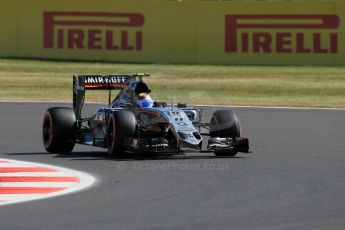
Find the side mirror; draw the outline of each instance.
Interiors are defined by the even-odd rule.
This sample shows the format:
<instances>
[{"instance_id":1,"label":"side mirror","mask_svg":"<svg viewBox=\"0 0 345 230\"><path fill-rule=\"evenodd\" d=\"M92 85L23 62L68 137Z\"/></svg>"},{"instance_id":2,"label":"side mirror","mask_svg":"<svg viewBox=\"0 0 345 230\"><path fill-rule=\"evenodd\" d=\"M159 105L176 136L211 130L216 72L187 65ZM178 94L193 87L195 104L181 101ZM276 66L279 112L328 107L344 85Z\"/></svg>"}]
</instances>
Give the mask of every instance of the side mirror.
<instances>
[{"instance_id":1,"label":"side mirror","mask_svg":"<svg viewBox=\"0 0 345 230\"><path fill-rule=\"evenodd\" d=\"M120 107L125 108L131 108L132 107L132 103L125 102L121 102L120 105Z\"/></svg>"}]
</instances>

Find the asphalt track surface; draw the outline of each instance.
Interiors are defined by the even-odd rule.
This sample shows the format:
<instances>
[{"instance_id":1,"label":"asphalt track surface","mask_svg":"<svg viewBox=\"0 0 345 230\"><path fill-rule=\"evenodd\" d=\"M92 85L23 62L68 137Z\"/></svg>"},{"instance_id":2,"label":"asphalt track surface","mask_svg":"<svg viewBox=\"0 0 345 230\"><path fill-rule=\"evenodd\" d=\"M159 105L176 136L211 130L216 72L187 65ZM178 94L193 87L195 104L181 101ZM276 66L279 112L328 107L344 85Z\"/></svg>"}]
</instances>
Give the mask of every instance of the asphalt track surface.
<instances>
[{"instance_id":1,"label":"asphalt track surface","mask_svg":"<svg viewBox=\"0 0 345 230\"><path fill-rule=\"evenodd\" d=\"M177 156L162 158L145 158L138 156L123 160L109 159L102 149L82 146L76 148L74 153L66 155L45 154L41 141L41 124L45 108L59 104L42 103L0 103L0 157L44 163L65 167L89 173L96 177L98 181L95 185L83 191L54 198L11 205L0 207L0 230L15 229L84 229L248 229L263 230L292 229L345 229L345 111L238 108L233 108L240 117L245 136L249 138L253 154L241 154L231 158L216 158L210 153L187 153L183 156ZM209 118L214 108L204 109L205 119ZM97 105L87 105L87 111L93 111Z\"/></svg>"}]
</instances>

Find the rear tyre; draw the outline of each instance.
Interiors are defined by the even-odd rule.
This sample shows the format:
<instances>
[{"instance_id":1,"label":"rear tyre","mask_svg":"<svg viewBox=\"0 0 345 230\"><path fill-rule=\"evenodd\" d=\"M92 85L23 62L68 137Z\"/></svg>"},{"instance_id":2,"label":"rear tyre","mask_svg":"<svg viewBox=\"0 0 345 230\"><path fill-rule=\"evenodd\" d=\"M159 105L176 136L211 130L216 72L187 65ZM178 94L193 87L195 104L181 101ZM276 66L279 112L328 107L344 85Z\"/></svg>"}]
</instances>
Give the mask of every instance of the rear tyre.
<instances>
[{"instance_id":1,"label":"rear tyre","mask_svg":"<svg viewBox=\"0 0 345 230\"><path fill-rule=\"evenodd\" d=\"M45 148L47 152L54 153L68 153L72 151L75 145L74 129L74 125L76 120L74 112L71 108L63 107L52 107L47 110L44 116L43 123L42 131L43 135L43 143Z\"/></svg>"},{"instance_id":2,"label":"rear tyre","mask_svg":"<svg viewBox=\"0 0 345 230\"><path fill-rule=\"evenodd\" d=\"M137 125L137 121L135 116L132 112L124 110L120 110L115 112L111 115L108 121L107 128L107 138L108 154L115 157L119 158L126 157L125 151L127 142L130 141L130 138L134 137L136 132Z\"/></svg>"},{"instance_id":3,"label":"rear tyre","mask_svg":"<svg viewBox=\"0 0 345 230\"><path fill-rule=\"evenodd\" d=\"M210 133L210 137L232 138L239 137L241 136L241 132L240 123L238 118L234 111L230 110L221 110L214 112L210 122L211 126ZM217 156L235 156L238 152L236 149L235 150L223 151L216 151L213 153Z\"/></svg>"}]
</instances>

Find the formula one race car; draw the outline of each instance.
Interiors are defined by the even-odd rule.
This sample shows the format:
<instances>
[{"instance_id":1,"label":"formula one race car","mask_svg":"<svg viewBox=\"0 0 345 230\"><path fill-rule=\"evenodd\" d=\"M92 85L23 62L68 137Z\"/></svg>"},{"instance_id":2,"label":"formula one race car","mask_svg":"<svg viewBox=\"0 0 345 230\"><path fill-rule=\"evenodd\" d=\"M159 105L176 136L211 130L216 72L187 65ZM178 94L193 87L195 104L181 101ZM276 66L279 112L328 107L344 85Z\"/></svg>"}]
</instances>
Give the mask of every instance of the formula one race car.
<instances>
[{"instance_id":1,"label":"formula one race car","mask_svg":"<svg viewBox=\"0 0 345 230\"><path fill-rule=\"evenodd\" d=\"M73 109L65 107L54 107L48 108L44 116L43 125L43 141L45 149L51 153L67 153L73 150L75 143L106 148L111 156L120 156L131 152L142 153L165 154L174 154L181 153L183 148L189 148L201 150L202 144L202 135L209 135L207 150L214 152L216 156L233 156L240 152L249 152L249 142L247 138L241 137L241 131L239 119L232 110L219 110L214 113L209 123L201 122L201 110L182 104L168 106L166 102L142 103L141 95L150 93L149 89L143 81L143 76L148 78L149 74L133 74L131 75L109 75L105 76L95 75L89 75L73 76ZM85 118L81 116L86 90L109 90L109 107L100 107L91 117ZM111 90L121 90L111 103ZM209 130L206 133L201 133L201 129Z\"/></svg>"}]
</instances>

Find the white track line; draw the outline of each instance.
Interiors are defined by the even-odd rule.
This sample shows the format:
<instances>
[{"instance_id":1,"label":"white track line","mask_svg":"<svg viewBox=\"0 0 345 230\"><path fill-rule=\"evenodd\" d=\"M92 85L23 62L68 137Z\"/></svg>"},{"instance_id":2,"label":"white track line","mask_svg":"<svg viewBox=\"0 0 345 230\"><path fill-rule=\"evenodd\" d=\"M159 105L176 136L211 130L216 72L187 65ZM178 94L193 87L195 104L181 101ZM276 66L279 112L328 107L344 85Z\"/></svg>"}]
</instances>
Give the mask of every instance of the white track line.
<instances>
[{"instance_id":1,"label":"white track line","mask_svg":"<svg viewBox=\"0 0 345 230\"><path fill-rule=\"evenodd\" d=\"M291 107L267 106L243 106L237 105L239 106L233 105L235 106L229 105L195 105L193 106L204 107L210 107L223 108L221 107L228 108L245 108L264 109L272 109L291 110L328 110L333 111L331 110L340 111L345 111L345 108L337 108L329 107L331 108L313 107Z\"/></svg>"},{"instance_id":2,"label":"white track line","mask_svg":"<svg viewBox=\"0 0 345 230\"><path fill-rule=\"evenodd\" d=\"M250 106L230 105L214 105L204 104L206 105L198 104L194 105L190 104L191 106L206 107L215 107L220 108L218 107L231 108L247 108L268 109L272 109L293 110L326 110L345 111L345 108L340 108L332 107L326 108L328 107L291 107L281 106L283 107L277 106ZM0 103L33 103L40 104L38 103L47 104L58 104L65 103L73 105L71 101L16 101L4 100L0 100ZM105 103L95 102L88 102L84 104L94 104L105 105Z\"/></svg>"},{"instance_id":3,"label":"white track line","mask_svg":"<svg viewBox=\"0 0 345 230\"><path fill-rule=\"evenodd\" d=\"M28 195L26 194L0 194L0 206L2 205L13 204L14 202L11 203L7 202L1 203L1 201L16 200L18 201L16 203L27 201L28 201L27 198ZM32 200L42 199L41 196L42 195L31 195L29 196L33 199Z\"/></svg>"},{"instance_id":4,"label":"white track line","mask_svg":"<svg viewBox=\"0 0 345 230\"><path fill-rule=\"evenodd\" d=\"M36 165L32 165L31 163L29 164L30 163L23 165L25 164L19 164L12 162L6 162L4 163L0 163L0 167L4 168L7 167L16 167L21 168L30 167L35 168L38 166Z\"/></svg>"}]
</instances>

